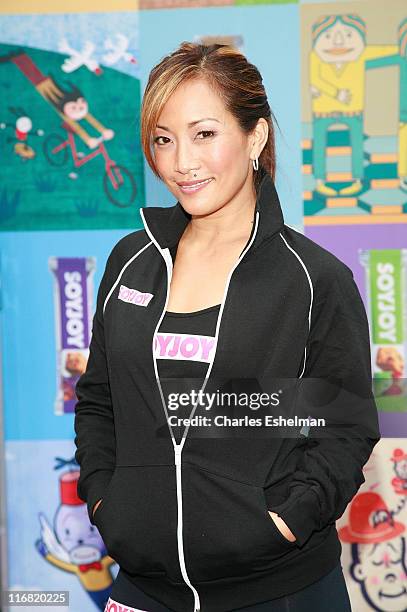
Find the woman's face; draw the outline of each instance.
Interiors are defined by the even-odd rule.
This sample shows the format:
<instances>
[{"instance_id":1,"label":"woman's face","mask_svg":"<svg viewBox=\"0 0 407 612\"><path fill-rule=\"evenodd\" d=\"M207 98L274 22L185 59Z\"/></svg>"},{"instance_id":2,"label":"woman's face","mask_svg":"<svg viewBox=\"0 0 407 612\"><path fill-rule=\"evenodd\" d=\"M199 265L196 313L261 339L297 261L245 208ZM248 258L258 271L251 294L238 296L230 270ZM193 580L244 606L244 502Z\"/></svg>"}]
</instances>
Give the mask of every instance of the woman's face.
<instances>
[{"instance_id":1,"label":"woman's face","mask_svg":"<svg viewBox=\"0 0 407 612\"><path fill-rule=\"evenodd\" d=\"M187 82L179 86L166 103L159 117L153 138L156 164L161 177L169 189L187 212L195 215L208 213L218 209L236 196L244 188L251 188L252 183L251 158L252 137L244 134L233 115L227 111L222 100L210 87L205 80L200 79ZM193 188L183 187L180 183L206 181L202 186Z\"/></svg>"}]
</instances>

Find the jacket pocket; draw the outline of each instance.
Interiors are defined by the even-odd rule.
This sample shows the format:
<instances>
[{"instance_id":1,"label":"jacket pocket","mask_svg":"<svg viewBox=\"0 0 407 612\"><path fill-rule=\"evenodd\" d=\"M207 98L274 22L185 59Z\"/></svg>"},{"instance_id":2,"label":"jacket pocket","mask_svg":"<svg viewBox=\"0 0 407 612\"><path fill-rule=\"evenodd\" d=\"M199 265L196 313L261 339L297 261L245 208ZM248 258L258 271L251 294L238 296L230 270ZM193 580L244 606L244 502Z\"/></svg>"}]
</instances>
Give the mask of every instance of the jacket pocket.
<instances>
[{"instance_id":1,"label":"jacket pocket","mask_svg":"<svg viewBox=\"0 0 407 612\"><path fill-rule=\"evenodd\" d=\"M267 504L267 500L265 496L264 488L260 487L256 487L259 491L261 496L265 511L267 523L269 521L271 524L271 528L275 534L276 537L282 541L282 545L288 544L290 549L292 549L292 545L296 545L296 541L291 541L286 538L279 529L269 513L269 509Z\"/></svg>"},{"instance_id":2,"label":"jacket pocket","mask_svg":"<svg viewBox=\"0 0 407 612\"><path fill-rule=\"evenodd\" d=\"M198 582L245 575L273 567L283 555L297 549L296 543L288 540L279 530L268 512L264 491L262 487L247 483L243 483L218 474L211 473L191 464L185 464L183 468L183 494L186 564L191 580Z\"/></svg>"},{"instance_id":3,"label":"jacket pocket","mask_svg":"<svg viewBox=\"0 0 407 612\"><path fill-rule=\"evenodd\" d=\"M179 567L177 544L177 534L175 466L150 465L146 466L117 466L101 503L94 514L94 520L110 556L128 573L149 576L167 576L174 581L181 581L182 577Z\"/></svg>"},{"instance_id":4,"label":"jacket pocket","mask_svg":"<svg viewBox=\"0 0 407 612\"><path fill-rule=\"evenodd\" d=\"M107 499L112 488L112 484L114 480L117 470L117 466L114 471L110 481L103 495L100 499L102 500L98 506L97 507L93 514L93 519L96 524L97 518L97 516L102 509ZM99 500L96 500L95 505Z\"/></svg>"}]
</instances>

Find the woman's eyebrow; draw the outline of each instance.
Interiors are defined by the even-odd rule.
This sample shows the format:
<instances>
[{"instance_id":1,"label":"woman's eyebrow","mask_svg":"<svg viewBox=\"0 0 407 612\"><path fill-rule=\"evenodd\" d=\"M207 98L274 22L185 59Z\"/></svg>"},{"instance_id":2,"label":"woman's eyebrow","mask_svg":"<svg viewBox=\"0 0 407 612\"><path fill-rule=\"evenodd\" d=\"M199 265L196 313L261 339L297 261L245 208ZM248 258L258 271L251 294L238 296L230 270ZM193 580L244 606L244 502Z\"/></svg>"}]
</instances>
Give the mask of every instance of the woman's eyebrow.
<instances>
[{"instance_id":1,"label":"woman's eyebrow","mask_svg":"<svg viewBox=\"0 0 407 612\"><path fill-rule=\"evenodd\" d=\"M208 120L212 120L217 122L220 123L220 122L218 119L210 117L206 117L208 118L204 118L188 123L188 127L192 127L197 124L204 121ZM157 124L156 127L162 129L166 131L171 131L168 127L160 125Z\"/></svg>"}]
</instances>

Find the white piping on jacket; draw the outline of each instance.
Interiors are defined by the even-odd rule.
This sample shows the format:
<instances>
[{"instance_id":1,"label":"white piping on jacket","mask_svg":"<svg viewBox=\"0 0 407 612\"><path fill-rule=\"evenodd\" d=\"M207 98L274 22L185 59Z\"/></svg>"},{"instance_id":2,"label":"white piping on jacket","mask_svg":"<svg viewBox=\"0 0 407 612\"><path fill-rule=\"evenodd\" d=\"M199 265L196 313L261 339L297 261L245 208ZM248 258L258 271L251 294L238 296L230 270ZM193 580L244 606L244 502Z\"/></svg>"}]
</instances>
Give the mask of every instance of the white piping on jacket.
<instances>
[{"instance_id":1,"label":"white piping on jacket","mask_svg":"<svg viewBox=\"0 0 407 612\"><path fill-rule=\"evenodd\" d=\"M122 268L115 282L111 288L104 302L103 309L103 315L105 310L107 303L110 298L126 268L148 247L153 243L151 241L148 243L143 247L134 255L130 258Z\"/></svg>"},{"instance_id":2,"label":"white piping on jacket","mask_svg":"<svg viewBox=\"0 0 407 612\"><path fill-rule=\"evenodd\" d=\"M167 408L158 373L156 355L155 356L154 345L155 335L165 313L169 298L170 285L173 266L171 254L168 248L162 249L150 231L145 220L142 209L139 210L147 233L163 257L167 268L167 293L164 307L154 332L152 344L153 359L155 374L167 420L174 448L176 471L177 501L177 533L178 553L181 570L184 580L191 589L194 596L194 612L200 612L201 607L199 595L197 591L190 581L186 570L183 546L183 522L182 499L182 451L187 435L190 423L186 427L180 444L176 443L168 417ZM217 320L214 344L214 348L206 375L204 383L198 395L198 398L203 391L209 379L210 374L214 361L218 342L219 330L223 311L227 295L232 274L253 242L257 232L259 220L259 213L257 210L256 215L254 232L250 241L230 271L227 280ZM193 408L189 420L193 417L199 398Z\"/></svg>"},{"instance_id":3,"label":"white piping on jacket","mask_svg":"<svg viewBox=\"0 0 407 612\"><path fill-rule=\"evenodd\" d=\"M286 223L285 221L284 224L284 225L290 228L299 233L302 233L299 229L294 226L291 225Z\"/></svg>"},{"instance_id":4,"label":"white piping on jacket","mask_svg":"<svg viewBox=\"0 0 407 612\"><path fill-rule=\"evenodd\" d=\"M311 296L308 317L308 330L310 333L311 327L311 317L313 301L313 286L311 278L307 268L305 264L301 258L295 250L289 245L284 237L281 232L279 234L282 239L287 247L297 258L301 264L304 270L307 277L310 288ZM305 344L304 351L304 362L302 371L299 377L300 379L304 374L307 357L307 353L306 346Z\"/></svg>"},{"instance_id":5,"label":"white piping on jacket","mask_svg":"<svg viewBox=\"0 0 407 612\"><path fill-rule=\"evenodd\" d=\"M154 347L156 333L160 325L165 313L169 298L170 284L172 276L172 258L168 248L162 249L152 234L145 219L142 209L139 210L147 233L165 261L167 273L167 289L165 303L161 314L155 328L152 340L152 348L153 362L156 379L167 420L174 449L176 472L177 512L177 539L178 555L181 572L185 582L192 590L194 597L194 612L200 612L200 602L199 595L195 588L191 583L188 575L186 569L183 547L182 534L183 525L182 518L182 497L181 474L181 448L177 444L172 429L169 424L169 416L159 377Z\"/></svg>"}]
</instances>

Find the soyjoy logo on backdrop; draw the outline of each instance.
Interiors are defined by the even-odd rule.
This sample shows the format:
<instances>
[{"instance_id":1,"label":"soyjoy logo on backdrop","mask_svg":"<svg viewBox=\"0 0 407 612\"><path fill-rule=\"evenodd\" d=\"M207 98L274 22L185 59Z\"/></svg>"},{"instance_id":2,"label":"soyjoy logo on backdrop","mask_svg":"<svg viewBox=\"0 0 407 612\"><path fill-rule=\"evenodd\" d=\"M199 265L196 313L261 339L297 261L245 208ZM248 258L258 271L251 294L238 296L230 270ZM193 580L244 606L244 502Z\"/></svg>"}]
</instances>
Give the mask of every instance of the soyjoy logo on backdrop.
<instances>
[{"instance_id":1,"label":"soyjoy logo on backdrop","mask_svg":"<svg viewBox=\"0 0 407 612\"><path fill-rule=\"evenodd\" d=\"M73 413L77 399L75 389L76 383L81 375L86 369L88 357L91 332L91 309L93 289L93 275L96 264L95 257L67 258L49 257L49 268L53 272L55 284L54 288L55 320L57 344L57 394L55 404L55 414Z\"/></svg>"},{"instance_id":2,"label":"soyjoy logo on backdrop","mask_svg":"<svg viewBox=\"0 0 407 612\"><path fill-rule=\"evenodd\" d=\"M373 249L359 251L359 259L365 269L368 292L368 312L371 334L371 344L372 370L375 381L375 394L379 410L405 411L406 392L405 377L405 367L407 352L407 331L405 323L406 319L407 297L405 289L407 285L407 249Z\"/></svg>"},{"instance_id":3,"label":"soyjoy logo on backdrop","mask_svg":"<svg viewBox=\"0 0 407 612\"><path fill-rule=\"evenodd\" d=\"M403 343L402 330L403 315L402 308L401 279L402 273L401 250L376 250L370 252L371 262L371 279L372 309L374 325L373 326L374 343L389 344Z\"/></svg>"}]
</instances>

